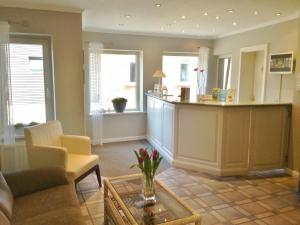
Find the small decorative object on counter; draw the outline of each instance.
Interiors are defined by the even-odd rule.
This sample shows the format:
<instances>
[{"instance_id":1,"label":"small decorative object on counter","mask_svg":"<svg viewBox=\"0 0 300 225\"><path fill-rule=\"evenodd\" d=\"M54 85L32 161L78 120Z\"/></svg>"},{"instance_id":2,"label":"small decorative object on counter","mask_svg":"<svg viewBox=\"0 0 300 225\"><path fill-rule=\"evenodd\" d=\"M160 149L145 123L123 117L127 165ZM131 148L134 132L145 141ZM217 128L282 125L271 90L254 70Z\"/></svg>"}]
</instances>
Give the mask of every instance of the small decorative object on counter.
<instances>
[{"instance_id":1,"label":"small decorative object on counter","mask_svg":"<svg viewBox=\"0 0 300 225\"><path fill-rule=\"evenodd\" d=\"M127 99L122 97L118 97L120 98L114 98L112 101L114 109L117 112L122 112L124 111L126 107Z\"/></svg>"},{"instance_id":2,"label":"small decorative object on counter","mask_svg":"<svg viewBox=\"0 0 300 225\"><path fill-rule=\"evenodd\" d=\"M235 102L234 101L235 95L235 89L228 89L227 91L226 102L231 103Z\"/></svg>"},{"instance_id":3,"label":"small decorative object on counter","mask_svg":"<svg viewBox=\"0 0 300 225\"><path fill-rule=\"evenodd\" d=\"M212 96L214 101L218 101L218 97L221 89L219 88L213 88L212 91Z\"/></svg>"},{"instance_id":4,"label":"small decorative object on counter","mask_svg":"<svg viewBox=\"0 0 300 225\"><path fill-rule=\"evenodd\" d=\"M180 99L184 101L186 101L190 99L190 88L182 87L181 88L181 92Z\"/></svg>"},{"instance_id":5,"label":"small decorative object on counter","mask_svg":"<svg viewBox=\"0 0 300 225\"><path fill-rule=\"evenodd\" d=\"M168 90L166 86L164 85L163 84L162 91L162 95L164 96L168 96Z\"/></svg>"},{"instance_id":6,"label":"small decorative object on counter","mask_svg":"<svg viewBox=\"0 0 300 225\"><path fill-rule=\"evenodd\" d=\"M155 148L150 155L147 150L148 149L140 148L139 151L134 150L134 152L137 158L138 163L137 164L133 164L130 168L132 168L136 167L140 169L143 175L142 181L143 187L142 191L144 199L144 204L146 205L150 205L155 203L156 202L155 195L154 182L155 174L163 158Z\"/></svg>"},{"instance_id":7,"label":"small decorative object on counter","mask_svg":"<svg viewBox=\"0 0 300 225\"><path fill-rule=\"evenodd\" d=\"M227 90L223 89L220 90L218 101L219 100L221 102L226 102L227 94Z\"/></svg>"}]
</instances>

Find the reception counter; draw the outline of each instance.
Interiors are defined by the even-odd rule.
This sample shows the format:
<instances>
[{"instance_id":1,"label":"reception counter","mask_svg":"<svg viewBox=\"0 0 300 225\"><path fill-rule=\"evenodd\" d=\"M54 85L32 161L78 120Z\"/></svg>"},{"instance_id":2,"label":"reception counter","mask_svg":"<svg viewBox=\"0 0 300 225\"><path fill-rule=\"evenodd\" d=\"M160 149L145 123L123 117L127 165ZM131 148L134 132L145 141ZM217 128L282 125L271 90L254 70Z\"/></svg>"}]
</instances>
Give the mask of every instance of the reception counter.
<instances>
[{"instance_id":1,"label":"reception counter","mask_svg":"<svg viewBox=\"0 0 300 225\"><path fill-rule=\"evenodd\" d=\"M286 167L288 154L291 107L291 103L231 103L209 102L200 102L195 100L181 101L177 98L169 97L159 97L147 94L147 138L150 143L160 151L169 162L175 166L195 170L206 172L217 175L225 176L234 175L245 175L251 171L260 170L265 170Z\"/></svg>"}]
</instances>

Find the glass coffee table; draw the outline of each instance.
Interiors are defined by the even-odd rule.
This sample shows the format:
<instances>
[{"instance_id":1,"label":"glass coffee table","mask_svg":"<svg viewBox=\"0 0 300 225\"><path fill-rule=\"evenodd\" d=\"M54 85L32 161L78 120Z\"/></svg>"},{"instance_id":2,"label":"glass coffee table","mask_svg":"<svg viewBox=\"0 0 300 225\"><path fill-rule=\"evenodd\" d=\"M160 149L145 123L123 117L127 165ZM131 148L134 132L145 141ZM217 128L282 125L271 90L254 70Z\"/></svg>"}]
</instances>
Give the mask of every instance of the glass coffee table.
<instances>
[{"instance_id":1,"label":"glass coffee table","mask_svg":"<svg viewBox=\"0 0 300 225\"><path fill-rule=\"evenodd\" d=\"M104 224L106 225L110 224L121 225L154 225L158 224L173 225L190 224L201 225L201 216L182 201L170 190L158 180L155 180L155 187L156 203L153 205L144 206L141 190L142 190L142 174L135 174L137 175L132 175L107 179L104 180Z\"/></svg>"}]
</instances>

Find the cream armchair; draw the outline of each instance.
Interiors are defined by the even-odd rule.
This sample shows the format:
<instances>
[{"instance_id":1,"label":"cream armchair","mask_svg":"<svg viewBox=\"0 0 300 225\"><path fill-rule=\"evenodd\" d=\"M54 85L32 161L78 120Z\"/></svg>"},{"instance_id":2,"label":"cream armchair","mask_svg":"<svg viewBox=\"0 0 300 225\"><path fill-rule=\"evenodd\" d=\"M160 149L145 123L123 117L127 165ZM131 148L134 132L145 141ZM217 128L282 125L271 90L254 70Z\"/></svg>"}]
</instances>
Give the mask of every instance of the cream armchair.
<instances>
[{"instance_id":1,"label":"cream armchair","mask_svg":"<svg viewBox=\"0 0 300 225\"><path fill-rule=\"evenodd\" d=\"M99 165L99 156L91 154L91 145L90 138L85 136L65 135L63 133L61 123L58 121L51 121L47 123L25 128L25 137L28 156L28 160L30 168L40 168L52 166L63 166L68 174L73 177L76 183L77 183L92 172L96 172L99 185L101 188L101 179Z\"/></svg>"}]
</instances>

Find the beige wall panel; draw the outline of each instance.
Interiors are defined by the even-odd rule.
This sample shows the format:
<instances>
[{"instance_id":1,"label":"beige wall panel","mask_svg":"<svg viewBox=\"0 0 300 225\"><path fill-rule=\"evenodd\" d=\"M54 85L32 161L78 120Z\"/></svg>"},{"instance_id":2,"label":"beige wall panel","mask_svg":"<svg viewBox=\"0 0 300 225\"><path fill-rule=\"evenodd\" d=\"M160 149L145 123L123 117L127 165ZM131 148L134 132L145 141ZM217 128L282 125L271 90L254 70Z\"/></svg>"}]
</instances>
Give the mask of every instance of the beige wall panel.
<instances>
[{"instance_id":1,"label":"beige wall panel","mask_svg":"<svg viewBox=\"0 0 300 225\"><path fill-rule=\"evenodd\" d=\"M218 126L218 110L214 107L201 107L183 107L178 109L178 156L189 158L196 159L213 162L217 162Z\"/></svg>"},{"instance_id":2,"label":"beige wall panel","mask_svg":"<svg viewBox=\"0 0 300 225\"><path fill-rule=\"evenodd\" d=\"M247 107L235 107L233 108L228 108L224 109L223 126L223 136L222 163L221 168L248 168L248 149L249 143L250 121L250 112L251 108Z\"/></svg>"}]
</instances>

